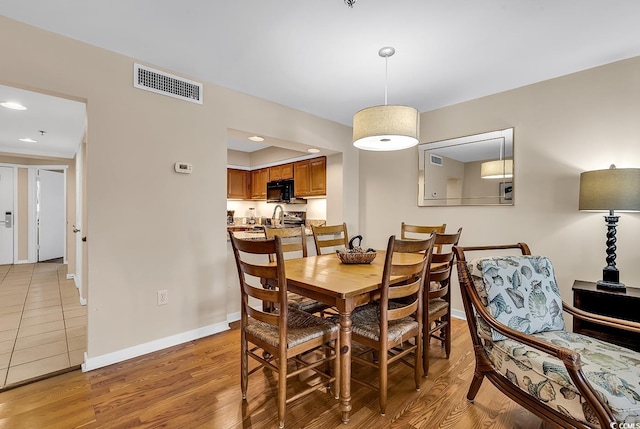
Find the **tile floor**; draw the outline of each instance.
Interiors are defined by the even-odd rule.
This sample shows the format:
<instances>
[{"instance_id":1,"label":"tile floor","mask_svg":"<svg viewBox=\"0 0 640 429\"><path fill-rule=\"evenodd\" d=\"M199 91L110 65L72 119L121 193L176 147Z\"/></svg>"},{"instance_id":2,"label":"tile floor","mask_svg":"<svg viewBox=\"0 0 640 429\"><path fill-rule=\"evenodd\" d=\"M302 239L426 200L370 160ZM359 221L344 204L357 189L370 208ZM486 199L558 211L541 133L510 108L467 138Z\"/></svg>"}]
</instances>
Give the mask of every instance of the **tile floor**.
<instances>
[{"instance_id":1,"label":"tile floor","mask_svg":"<svg viewBox=\"0 0 640 429\"><path fill-rule=\"evenodd\" d=\"M82 363L86 349L86 331L87 319L86 306L80 306L78 291L73 281L66 278L66 265L58 263L35 263L37 264L0 265L0 389L67 369L77 367Z\"/></svg>"}]
</instances>

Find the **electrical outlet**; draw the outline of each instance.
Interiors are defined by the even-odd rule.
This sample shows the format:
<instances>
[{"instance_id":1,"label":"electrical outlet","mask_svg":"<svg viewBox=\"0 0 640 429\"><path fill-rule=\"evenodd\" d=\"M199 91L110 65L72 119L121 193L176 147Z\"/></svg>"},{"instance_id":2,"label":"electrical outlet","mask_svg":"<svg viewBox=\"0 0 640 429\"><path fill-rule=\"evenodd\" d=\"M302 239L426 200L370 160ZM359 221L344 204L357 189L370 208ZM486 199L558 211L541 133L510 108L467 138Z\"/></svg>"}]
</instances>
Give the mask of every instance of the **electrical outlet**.
<instances>
[{"instance_id":1,"label":"electrical outlet","mask_svg":"<svg viewBox=\"0 0 640 429\"><path fill-rule=\"evenodd\" d=\"M161 290L157 291L157 306L169 304L168 303L168 290Z\"/></svg>"}]
</instances>

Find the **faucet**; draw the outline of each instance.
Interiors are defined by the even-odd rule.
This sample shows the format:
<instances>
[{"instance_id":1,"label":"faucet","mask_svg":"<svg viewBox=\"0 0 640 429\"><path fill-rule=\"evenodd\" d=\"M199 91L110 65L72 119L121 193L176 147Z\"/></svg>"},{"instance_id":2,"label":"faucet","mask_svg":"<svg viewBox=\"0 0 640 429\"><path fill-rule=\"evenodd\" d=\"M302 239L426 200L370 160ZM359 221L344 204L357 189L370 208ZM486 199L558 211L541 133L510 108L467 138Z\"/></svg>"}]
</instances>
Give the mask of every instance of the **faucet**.
<instances>
[{"instance_id":1,"label":"faucet","mask_svg":"<svg viewBox=\"0 0 640 429\"><path fill-rule=\"evenodd\" d=\"M280 210L280 216L277 224L275 225L282 225L283 221L284 212L283 211L283 207L279 204L277 204L274 209L274 211L272 217L272 224L274 224L274 222L276 219L276 213L279 207Z\"/></svg>"}]
</instances>

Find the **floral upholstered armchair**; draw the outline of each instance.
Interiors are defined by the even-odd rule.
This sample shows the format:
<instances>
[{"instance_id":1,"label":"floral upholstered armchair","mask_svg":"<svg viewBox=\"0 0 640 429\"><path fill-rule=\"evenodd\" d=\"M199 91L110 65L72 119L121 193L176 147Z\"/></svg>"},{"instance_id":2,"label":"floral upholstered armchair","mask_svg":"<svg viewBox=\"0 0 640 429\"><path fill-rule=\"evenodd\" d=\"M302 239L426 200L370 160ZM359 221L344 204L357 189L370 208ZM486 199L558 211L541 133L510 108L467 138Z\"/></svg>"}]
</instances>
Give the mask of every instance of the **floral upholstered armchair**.
<instances>
[{"instance_id":1,"label":"floral upholstered armchair","mask_svg":"<svg viewBox=\"0 0 640 429\"><path fill-rule=\"evenodd\" d=\"M640 353L587 336L566 331L563 313L591 322L639 333L640 324L593 314L571 307L562 301L551 262L547 257L531 256L527 244L519 243L514 245L495 246L455 247L462 298L475 352L476 369L467 397L472 402L485 377L511 398L547 422L564 427L595 428L621 427L622 423L640 426ZM516 256L493 256L467 260L469 252L510 253L509 249L520 250Z\"/></svg>"}]
</instances>

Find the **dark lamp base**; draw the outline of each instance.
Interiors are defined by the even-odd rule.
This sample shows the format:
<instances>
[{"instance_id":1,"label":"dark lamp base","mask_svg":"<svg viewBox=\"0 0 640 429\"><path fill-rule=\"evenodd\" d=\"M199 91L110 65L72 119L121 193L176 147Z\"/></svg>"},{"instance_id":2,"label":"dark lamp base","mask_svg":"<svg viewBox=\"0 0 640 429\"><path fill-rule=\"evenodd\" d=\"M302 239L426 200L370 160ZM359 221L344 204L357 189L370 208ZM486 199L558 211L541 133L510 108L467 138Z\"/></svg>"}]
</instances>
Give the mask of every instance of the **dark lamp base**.
<instances>
[{"instance_id":1,"label":"dark lamp base","mask_svg":"<svg viewBox=\"0 0 640 429\"><path fill-rule=\"evenodd\" d=\"M596 283L596 287L599 289L613 290L614 291L625 292L626 288L624 284L622 283L617 282L613 282L601 280Z\"/></svg>"}]
</instances>

